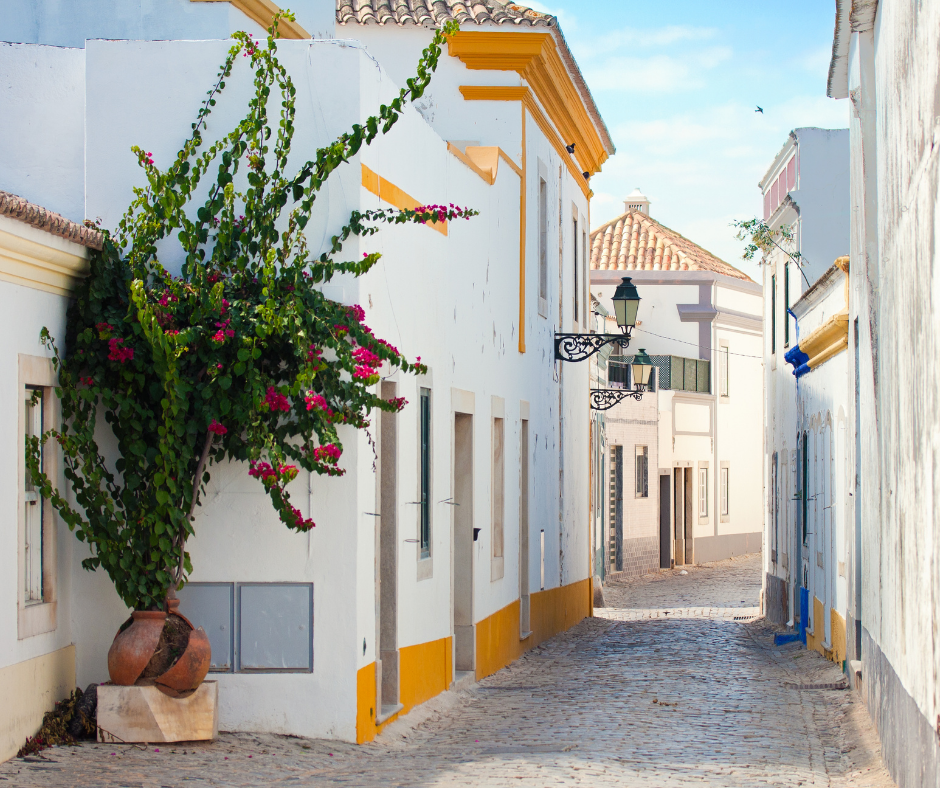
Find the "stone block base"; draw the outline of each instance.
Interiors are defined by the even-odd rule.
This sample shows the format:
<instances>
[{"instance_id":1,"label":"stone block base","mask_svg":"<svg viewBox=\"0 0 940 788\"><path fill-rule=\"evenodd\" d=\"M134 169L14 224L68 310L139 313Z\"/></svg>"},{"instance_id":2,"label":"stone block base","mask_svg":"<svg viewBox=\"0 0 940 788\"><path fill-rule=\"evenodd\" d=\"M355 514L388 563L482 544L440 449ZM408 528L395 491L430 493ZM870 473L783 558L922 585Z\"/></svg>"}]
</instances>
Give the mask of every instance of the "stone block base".
<instances>
[{"instance_id":1,"label":"stone block base","mask_svg":"<svg viewBox=\"0 0 940 788\"><path fill-rule=\"evenodd\" d=\"M108 684L98 685L97 721L99 741L113 743L161 743L204 740L212 740L218 736L218 684L214 681L204 681L190 696L181 698L170 697L154 686L120 686Z\"/></svg>"}]
</instances>

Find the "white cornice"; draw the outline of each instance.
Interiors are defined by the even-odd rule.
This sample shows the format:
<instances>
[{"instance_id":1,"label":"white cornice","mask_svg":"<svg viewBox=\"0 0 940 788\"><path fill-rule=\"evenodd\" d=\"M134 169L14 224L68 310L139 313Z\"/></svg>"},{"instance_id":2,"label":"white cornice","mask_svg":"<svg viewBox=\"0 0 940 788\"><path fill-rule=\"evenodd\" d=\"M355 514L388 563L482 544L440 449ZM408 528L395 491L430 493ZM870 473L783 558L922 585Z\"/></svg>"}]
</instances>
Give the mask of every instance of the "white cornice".
<instances>
[{"instance_id":1,"label":"white cornice","mask_svg":"<svg viewBox=\"0 0 940 788\"><path fill-rule=\"evenodd\" d=\"M0 280L64 296L69 296L80 280L88 274L90 250L86 247L5 216L0 216Z\"/></svg>"}]
</instances>

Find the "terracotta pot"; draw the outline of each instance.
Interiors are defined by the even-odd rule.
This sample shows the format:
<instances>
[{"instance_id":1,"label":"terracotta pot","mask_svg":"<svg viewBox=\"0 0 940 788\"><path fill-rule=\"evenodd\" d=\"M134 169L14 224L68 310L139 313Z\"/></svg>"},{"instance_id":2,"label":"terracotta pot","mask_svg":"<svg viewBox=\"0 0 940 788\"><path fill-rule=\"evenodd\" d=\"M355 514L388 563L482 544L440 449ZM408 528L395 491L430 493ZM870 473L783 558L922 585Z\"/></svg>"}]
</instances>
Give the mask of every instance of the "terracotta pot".
<instances>
[{"instance_id":1,"label":"terracotta pot","mask_svg":"<svg viewBox=\"0 0 940 788\"><path fill-rule=\"evenodd\" d=\"M205 678L209 670L211 655L211 649L208 637L201 627L190 632L189 642L184 652L168 670L153 681L159 686L164 686L182 692L196 689Z\"/></svg>"},{"instance_id":2,"label":"terracotta pot","mask_svg":"<svg viewBox=\"0 0 940 788\"><path fill-rule=\"evenodd\" d=\"M115 684L125 686L133 685L138 679L152 657L158 645L166 619L166 611L133 611L132 616L132 623L116 635L108 654L108 668L111 681Z\"/></svg>"},{"instance_id":3,"label":"terracotta pot","mask_svg":"<svg viewBox=\"0 0 940 788\"><path fill-rule=\"evenodd\" d=\"M211 658L211 649L208 637L203 628L195 629L190 621L178 611L180 601L173 596L166 601L166 611L133 611L131 624L117 634L109 652L108 664L111 681L115 684L127 686L137 683L152 684L175 695L195 690L207 676ZM160 661L150 664L159 646L168 616L179 619L189 631L187 644L181 655L163 673L155 674L160 669ZM166 651L162 651L162 659L166 660ZM148 678L141 678L146 670Z\"/></svg>"}]
</instances>

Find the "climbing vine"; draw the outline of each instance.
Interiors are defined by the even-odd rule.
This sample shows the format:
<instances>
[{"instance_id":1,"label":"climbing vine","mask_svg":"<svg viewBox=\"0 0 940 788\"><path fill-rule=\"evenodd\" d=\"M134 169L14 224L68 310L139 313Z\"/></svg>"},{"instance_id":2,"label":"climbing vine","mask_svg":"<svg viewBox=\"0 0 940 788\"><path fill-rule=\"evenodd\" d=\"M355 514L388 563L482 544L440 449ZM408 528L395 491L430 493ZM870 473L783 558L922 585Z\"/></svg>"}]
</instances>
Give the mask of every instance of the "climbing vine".
<instances>
[{"instance_id":1,"label":"climbing vine","mask_svg":"<svg viewBox=\"0 0 940 788\"><path fill-rule=\"evenodd\" d=\"M366 325L362 307L342 305L324 296L319 287L341 272L359 277L378 263L378 252L347 261L340 256L349 237L369 237L383 224L439 222L476 215L453 205L352 212L348 222L318 255L303 235L320 190L334 171L395 124L407 103L420 97L428 86L447 37L457 31L455 22L444 26L421 55L415 77L380 111L321 149L294 174L287 174L294 129L296 88L277 56L277 17L265 42L239 32L192 126L192 134L169 167L160 170L150 152L132 148L146 177L113 235L108 233L69 312L64 348L44 329L41 339L53 352L64 424L27 441L27 463L32 480L92 554L82 566L106 571L127 606L139 609L160 608L168 592L182 585L192 568L185 541L194 533L194 514L214 463L245 460L287 528L305 532L315 524L290 502L289 485L301 469L329 476L343 475L340 427L367 428L373 410L400 411L404 399L384 400L375 393L382 369L423 374L425 366L407 359ZM206 122L242 57L253 74L254 92L244 119L219 141L206 144ZM60 443L73 504L41 470L40 447L50 438ZM160 263L158 247L175 232L185 257L177 276ZM110 464L98 443L101 415L117 441L117 460ZM193 211L194 194L205 179L209 181L206 199Z\"/></svg>"}]
</instances>

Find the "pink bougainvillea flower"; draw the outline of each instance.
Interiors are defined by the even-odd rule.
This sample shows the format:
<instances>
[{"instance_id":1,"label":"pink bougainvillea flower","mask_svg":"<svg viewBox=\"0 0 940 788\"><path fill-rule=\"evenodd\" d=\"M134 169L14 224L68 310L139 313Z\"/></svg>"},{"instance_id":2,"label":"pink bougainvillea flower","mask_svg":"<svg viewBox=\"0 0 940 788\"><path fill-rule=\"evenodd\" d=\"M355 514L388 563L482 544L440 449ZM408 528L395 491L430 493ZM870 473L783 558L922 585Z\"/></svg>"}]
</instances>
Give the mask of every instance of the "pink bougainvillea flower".
<instances>
[{"instance_id":1,"label":"pink bougainvillea flower","mask_svg":"<svg viewBox=\"0 0 940 788\"><path fill-rule=\"evenodd\" d=\"M113 361L117 361L122 364L129 360L133 360L134 352L133 348L125 347L120 347L123 343L123 339L119 338L112 338L109 342L109 354L108 358Z\"/></svg>"},{"instance_id":2,"label":"pink bougainvillea flower","mask_svg":"<svg viewBox=\"0 0 940 788\"><path fill-rule=\"evenodd\" d=\"M282 394L277 392L275 388L272 386L268 388L265 400L265 403L271 411L282 411L286 412L290 410L288 399Z\"/></svg>"},{"instance_id":3,"label":"pink bougainvillea flower","mask_svg":"<svg viewBox=\"0 0 940 788\"><path fill-rule=\"evenodd\" d=\"M213 420L208 427L208 431L220 436L227 434L227 428L218 422Z\"/></svg>"}]
</instances>

